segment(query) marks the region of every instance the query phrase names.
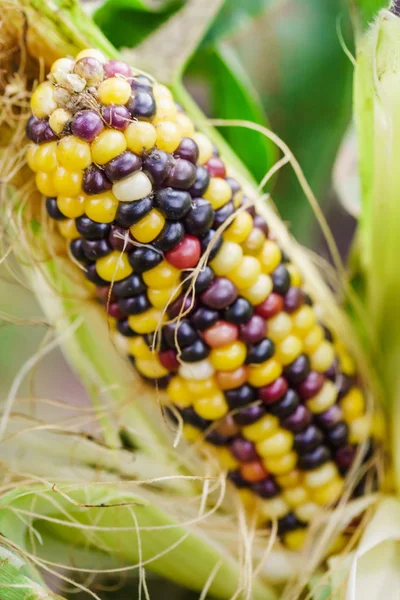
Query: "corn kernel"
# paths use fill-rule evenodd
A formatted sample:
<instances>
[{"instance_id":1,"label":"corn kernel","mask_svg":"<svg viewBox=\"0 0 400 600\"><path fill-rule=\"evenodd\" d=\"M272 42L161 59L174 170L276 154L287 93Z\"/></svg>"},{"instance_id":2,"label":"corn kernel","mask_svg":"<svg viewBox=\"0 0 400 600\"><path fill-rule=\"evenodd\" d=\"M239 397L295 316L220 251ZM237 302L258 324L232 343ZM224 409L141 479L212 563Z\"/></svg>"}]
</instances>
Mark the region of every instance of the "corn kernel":
<instances>
[{"instance_id":1,"label":"corn kernel","mask_svg":"<svg viewBox=\"0 0 400 600\"><path fill-rule=\"evenodd\" d=\"M154 82L153 87L153 92L154 98L158 101L162 99L162 98L166 98L172 100L173 96L170 90L164 85L157 82Z\"/></svg>"},{"instance_id":2,"label":"corn kernel","mask_svg":"<svg viewBox=\"0 0 400 600\"><path fill-rule=\"evenodd\" d=\"M307 532L305 528L299 528L292 531L285 532L283 539L284 539L284 543L287 548L292 551L299 551L304 545L306 538Z\"/></svg>"},{"instance_id":3,"label":"corn kernel","mask_svg":"<svg viewBox=\"0 0 400 600\"><path fill-rule=\"evenodd\" d=\"M253 255L258 253L262 247L266 238L264 233L258 228L253 228L249 235L242 245L244 252Z\"/></svg>"},{"instance_id":4,"label":"corn kernel","mask_svg":"<svg viewBox=\"0 0 400 600\"><path fill-rule=\"evenodd\" d=\"M108 162L126 150L127 146L127 142L123 133L112 129L108 129L102 131L94 140L91 145L91 149L93 161L94 162L102 165Z\"/></svg>"},{"instance_id":5,"label":"corn kernel","mask_svg":"<svg viewBox=\"0 0 400 600\"><path fill-rule=\"evenodd\" d=\"M331 380L326 380L320 390L317 394L307 401L307 408L312 412L316 414L322 413L332 406L336 402L337 396L337 390L335 385Z\"/></svg>"},{"instance_id":6,"label":"corn kernel","mask_svg":"<svg viewBox=\"0 0 400 600\"><path fill-rule=\"evenodd\" d=\"M36 172L38 169L36 162L36 155L37 151L39 148L39 146L35 144L29 144L27 148L26 157L26 158L28 165L32 171Z\"/></svg>"},{"instance_id":7,"label":"corn kernel","mask_svg":"<svg viewBox=\"0 0 400 600\"><path fill-rule=\"evenodd\" d=\"M239 462L235 459L231 453L228 448L222 447L216 447L214 451L216 454L219 462L224 469L229 470L233 470L239 468Z\"/></svg>"},{"instance_id":8,"label":"corn kernel","mask_svg":"<svg viewBox=\"0 0 400 600\"><path fill-rule=\"evenodd\" d=\"M72 135L64 137L57 143L57 159L62 166L71 171L76 171L84 169L90 165L92 161L90 146L88 143Z\"/></svg>"},{"instance_id":9,"label":"corn kernel","mask_svg":"<svg viewBox=\"0 0 400 600\"><path fill-rule=\"evenodd\" d=\"M289 507L288 505L282 496L277 496L277 497L270 499L262 501L260 508L261 513L263 517L269 520L279 519L285 516L289 511Z\"/></svg>"},{"instance_id":10,"label":"corn kernel","mask_svg":"<svg viewBox=\"0 0 400 600\"><path fill-rule=\"evenodd\" d=\"M69 73L72 72L75 62L73 59L66 57L62 57L53 62L50 71L53 75L56 71L61 71L65 73Z\"/></svg>"},{"instance_id":11,"label":"corn kernel","mask_svg":"<svg viewBox=\"0 0 400 600\"><path fill-rule=\"evenodd\" d=\"M252 304L256 306L266 300L272 291L273 287L273 283L271 278L268 275L260 274L255 284L248 288L241 291L241 295L246 299Z\"/></svg>"},{"instance_id":12,"label":"corn kernel","mask_svg":"<svg viewBox=\"0 0 400 600\"><path fill-rule=\"evenodd\" d=\"M49 124L54 133L61 134L69 121L73 115L68 111L64 109L60 108L52 112L49 119Z\"/></svg>"},{"instance_id":13,"label":"corn kernel","mask_svg":"<svg viewBox=\"0 0 400 600\"><path fill-rule=\"evenodd\" d=\"M200 380L190 380L186 381L187 388L191 396L194 396L199 398L203 396L208 396L219 390L214 376L206 379Z\"/></svg>"},{"instance_id":14,"label":"corn kernel","mask_svg":"<svg viewBox=\"0 0 400 600\"><path fill-rule=\"evenodd\" d=\"M268 320L268 337L275 343L279 342L286 338L291 332L292 328L292 321L289 315L285 312L280 312L275 316Z\"/></svg>"},{"instance_id":15,"label":"corn kernel","mask_svg":"<svg viewBox=\"0 0 400 600\"><path fill-rule=\"evenodd\" d=\"M97 90L99 99L100 102L105 105L117 104L121 105L125 105L131 97L132 91L131 87L128 81L120 77L111 77L101 82Z\"/></svg>"},{"instance_id":16,"label":"corn kernel","mask_svg":"<svg viewBox=\"0 0 400 600\"><path fill-rule=\"evenodd\" d=\"M179 128L174 122L170 121L162 121L156 125L156 144L159 149L168 152L174 152L180 144L182 138L180 132Z\"/></svg>"},{"instance_id":17,"label":"corn kernel","mask_svg":"<svg viewBox=\"0 0 400 600\"><path fill-rule=\"evenodd\" d=\"M236 216L232 223L224 232L223 236L225 240L237 243L239 244L245 241L251 232L253 228L253 220L250 214L246 211L240 211Z\"/></svg>"},{"instance_id":18,"label":"corn kernel","mask_svg":"<svg viewBox=\"0 0 400 600\"><path fill-rule=\"evenodd\" d=\"M38 171L42 171L48 173L53 172L57 168L58 164L56 155L56 151L57 143L55 141L40 145L36 152L35 157L35 165Z\"/></svg>"},{"instance_id":19,"label":"corn kernel","mask_svg":"<svg viewBox=\"0 0 400 600\"><path fill-rule=\"evenodd\" d=\"M155 115L152 119L153 123L159 123L163 121L170 121L175 122L177 115L177 108L175 103L173 99L166 96L161 96L156 102L157 109Z\"/></svg>"},{"instance_id":20,"label":"corn kernel","mask_svg":"<svg viewBox=\"0 0 400 600\"><path fill-rule=\"evenodd\" d=\"M295 508L294 511L295 514L298 519L303 522L306 523L310 522L318 512L320 510L318 505L312 501L306 503Z\"/></svg>"},{"instance_id":21,"label":"corn kernel","mask_svg":"<svg viewBox=\"0 0 400 600\"><path fill-rule=\"evenodd\" d=\"M296 287L300 287L302 284L302 278L300 272L297 267L293 264L289 263L286 268L289 273L290 277L290 282L291 286Z\"/></svg>"},{"instance_id":22,"label":"corn kernel","mask_svg":"<svg viewBox=\"0 0 400 600\"><path fill-rule=\"evenodd\" d=\"M83 195L74 197L66 196L58 196L57 201L57 206L61 213L67 217L72 219L77 218L83 215L85 211L85 196Z\"/></svg>"},{"instance_id":23,"label":"corn kernel","mask_svg":"<svg viewBox=\"0 0 400 600\"><path fill-rule=\"evenodd\" d=\"M180 375L185 379L190 380L194 380L199 381L207 379L213 375L215 371L210 361L206 359L193 363L182 363L182 364L179 370Z\"/></svg>"},{"instance_id":24,"label":"corn kernel","mask_svg":"<svg viewBox=\"0 0 400 600\"><path fill-rule=\"evenodd\" d=\"M183 424L182 432L183 432L184 437L188 442L193 443L198 441L202 439L203 435L202 431L195 427L191 425L187 424Z\"/></svg>"},{"instance_id":25,"label":"corn kernel","mask_svg":"<svg viewBox=\"0 0 400 600\"><path fill-rule=\"evenodd\" d=\"M206 135L200 132L197 132L192 136L199 149L199 154L198 165L204 165L212 157L213 153L213 146L211 142Z\"/></svg>"},{"instance_id":26,"label":"corn kernel","mask_svg":"<svg viewBox=\"0 0 400 600\"><path fill-rule=\"evenodd\" d=\"M278 429L273 435L262 441L257 444L256 447L258 454L263 457L275 457L279 456L288 452L292 449L293 445L293 434L286 430L282 429Z\"/></svg>"},{"instance_id":27,"label":"corn kernel","mask_svg":"<svg viewBox=\"0 0 400 600\"><path fill-rule=\"evenodd\" d=\"M258 460L255 460L247 462L241 464L240 471L242 478L251 483L255 483L263 480L268 475L262 463Z\"/></svg>"},{"instance_id":28,"label":"corn kernel","mask_svg":"<svg viewBox=\"0 0 400 600\"><path fill-rule=\"evenodd\" d=\"M211 177L209 184L206 191L204 192L203 197L207 199L211 204L215 211L220 208L226 204L231 199L232 191L228 183L225 179L218 177Z\"/></svg>"},{"instance_id":29,"label":"corn kernel","mask_svg":"<svg viewBox=\"0 0 400 600\"><path fill-rule=\"evenodd\" d=\"M242 433L245 438L253 442L259 442L270 436L275 433L278 428L279 424L279 420L274 415L267 414L253 424L242 427Z\"/></svg>"},{"instance_id":30,"label":"corn kernel","mask_svg":"<svg viewBox=\"0 0 400 600\"><path fill-rule=\"evenodd\" d=\"M265 467L271 474L276 475L282 475L289 472L293 470L297 463L297 454L293 451L289 452L289 453L275 457L268 457L264 458L263 462Z\"/></svg>"},{"instance_id":31,"label":"corn kernel","mask_svg":"<svg viewBox=\"0 0 400 600\"><path fill-rule=\"evenodd\" d=\"M305 472L304 479L305 485L310 488L318 488L323 486L327 484L331 481L338 477L338 470L336 464L330 461L321 466L306 473Z\"/></svg>"},{"instance_id":32,"label":"corn kernel","mask_svg":"<svg viewBox=\"0 0 400 600\"><path fill-rule=\"evenodd\" d=\"M371 430L371 419L370 415L364 415L357 418L350 422L349 427L349 439L350 443L355 444L360 444L366 441L370 434Z\"/></svg>"},{"instance_id":33,"label":"corn kernel","mask_svg":"<svg viewBox=\"0 0 400 600\"><path fill-rule=\"evenodd\" d=\"M258 258L262 266L263 272L270 274L274 271L276 267L280 264L282 259L282 255L281 251L275 242L271 240L267 239L264 244Z\"/></svg>"},{"instance_id":34,"label":"corn kernel","mask_svg":"<svg viewBox=\"0 0 400 600\"><path fill-rule=\"evenodd\" d=\"M155 145L157 137L157 132L153 125L147 122L141 121L137 121L130 124L127 128L124 133L127 145L129 149L137 154L150 151Z\"/></svg>"},{"instance_id":35,"label":"corn kernel","mask_svg":"<svg viewBox=\"0 0 400 600\"><path fill-rule=\"evenodd\" d=\"M137 369L143 376L151 378L160 378L168 375L169 373L167 369L161 364L156 356L152 356L152 359L136 359L135 366Z\"/></svg>"},{"instance_id":36,"label":"corn kernel","mask_svg":"<svg viewBox=\"0 0 400 600\"><path fill-rule=\"evenodd\" d=\"M172 286L177 282L180 276L180 271L174 267L165 260L164 260L158 265L143 273L143 279L145 283L148 287L160 289L170 288Z\"/></svg>"},{"instance_id":37,"label":"corn kernel","mask_svg":"<svg viewBox=\"0 0 400 600\"><path fill-rule=\"evenodd\" d=\"M185 380L178 376L172 378L168 384L167 389L167 393L169 398L174 404L180 408L184 408L192 405L193 398L189 392Z\"/></svg>"},{"instance_id":38,"label":"corn kernel","mask_svg":"<svg viewBox=\"0 0 400 600\"><path fill-rule=\"evenodd\" d=\"M194 408L197 414L201 417L208 420L214 420L219 419L226 415L229 409L228 405L222 392L218 391L210 396L208 396L194 400Z\"/></svg>"},{"instance_id":39,"label":"corn kernel","mask_svg":"<svg viewBox=\"0 0 400 600\"><path fill-rule=\"evenodd\" d=\"M209 263L216 275L221 276L226 275L239 265L243 256L243 251L239 244L229 241L225 241L222 245L215 258Z\"/></svg>"},{"instance_id":40,"label":"corn kernel","mask_svg":"<svg viewBox=\"0 0 400 600\"><path fill-rule=\"evenodd\" d=\"M118 281L123 279L132 273L132 268L129 263L127 255L118 251L114 251L109 254L101 258L96 261L96 270L99 276L106 281L110 282L113 281Z\"/></svg>"},{"instance_id":41,"label":"corn kernel","mask_svg":"<svg viewBox=\"0 0 400 600\"><path fill-rule=\"evenodd\" d=\"M292 314L293 326L295 332L301 337L305 335L309 332L311 328L315 326L317 320L316 315L314 311L309 305L304 305Z\"/></svg>"},{"instance_id":42,"label":"corn kernel","mask_svg":"<svg viewBox=\"0 0 400 600\"><path fill-rule=\"evenodd\" d=\"M324 340L318 347L310 356L311 366L313 370L317 371L322 373L329 369L333 362L335 357L334 349L331 343L326 340Z\"/></svg>"},{"instance_id":43,"label":"corn kernel","mask_svg":"<svg viewBox=\"0 0 400 600\"><path fill-rule=\"evenodd\" d=\"M148 288L147 292L148 298L151 304L156 308L164 309L167 306L177 298L180 292L179 287L175 286L175 287L160 289Z\"/></svg>"},{"instance_id":44,"label":"corn kernel","mask_svg":"<svg viewBox=\"0 0 400 600\"><path fill-rule=\"evenodd\" d=\"M56 169L56 171L52 175L53 184L56 191L56 195L69 196L79 196L82 192L82 181L83 175L82 171L75 171L77 172L70 171L61 166Z\"/></svg>"},{"instance_id":45,"label":"corn kernel","mask_svg":"<svg viewBox=\"0 0 400 600\"><path fill-rule=\"evenodd\" d=\"M318 488L313 489L311 495L314 502L319 505L328 505L332 504L337 501L342 492L344 485L344 483L342 479L337 477L326 484Z\"/></svg>"},{"instance_id":46,"label":"corn kernel","mask_svg":"<svg viewBox=\"0 0 400 600\"><path fill-rule=\"evenodd\" d=\"M251 490L247 489L239 489L238 493L240 497L241 502L246 511L250 514L254 514L256 510L259 503L257 498Z\"/></svg>"},{"instance_id":47,"label":"corn kernel","mask_svg":"<svg viewBox=\"0 0 400 600\"><path fill-rule=\"evenodd\" d=\"M309 500L309 494L307 490L304 486L298 485L300 486L291 487L283 490L283 495L288 504L292 507L297 507L305 503Z\"/></svg>"},{"instance_id":48,"label":"corn kernel","mask_svg":"<svg viewBox=\"0 0 400 600\"><path fill-rule=\"evenodd\" d=\"M57 223L60 234L66 239L70 240L79 238L80 235L76 227L75 219L65 219L67 220L58 221Z\"/></svg>"},{"instance_id":49,"label":"corn kernel","mask_svg":"<svg viewBox=\"0 0 400 600\"><path fill-rule=\"evenodd\" d=\"M166 320L162 312L154 308L151 308L145 312L138 315L132 315L128 317L128 322L131 328L137 333L141 334L152 333L156 331L158 327Z\"/></svg>"},{"instance_id":50,"label":"corn kernel","mask_svg":"<svg viewBox=\"0 0 400 600\"><path fill-rule=\"evenodd\" d=\"M148 243L153 241L159 234L162 230L165 224L165 217L156 209L152 209L148 214L135 224L131 226L130 231L133 237L138 241L142 243Z\"/></svg>"},{"instance_id":51,"label":"corn kernel","mask_svg":"<svg viewBox=\"0 0 400 600\"><path fill-rule=\"evenodd\" d=\"M257 283L261 270L261 266L259 261L257 258L250 256L244 256L238 266L229 273L229 278L236 286L240 290L250 288Z\"/></svg>"},{"instance_id":52,"label":"corn kernel","mask_svg":"<svg viewBox=\"0 0 400 600\"><path fill-rule=\"evenodd\" d=\"M43 82L37 86L31 98L31 108L34 115L39 118L44 118L50 115L53 111L57 109L57 105L54 96L54 88L52 82Z\"/></svg>"},{"instance_id":53,"label":"corn kernel","mask_svg":"<svg viewBox=\"0 0 400 600\"><path fill-rule=\"evenodd\" d=\"M263 363L256 365L250 365L248 369L248 382L253 386L258 387L262 387L268 385L277 379L282 373L282 367L280 363L273 358L271 358Z\"/></svg>"},{"instance_id":54,"label":"corn kernel","mask_svg":"<svg viewBox=\"0 0 400 600\"><path fill-rule=\"evenodd\" d=\"M195 133L195 129L194 125L189 117L184 113L179 112L176 117L176 123L178 126L182 137L193 137L194 133Z\"/></svg>"},{"instance_id":55,"label":"corn kernel","mask_svg":"<svg viewBox=\"0 0 400 600\"><path fill-rule=\"evenodd\" d=\"M240 367L245 361L247 350L246 345L242 342L236 341L232 343L218 348L212 348L210 355L210 361L214 368L221 371L231 371Z\"/></svg>"},{"instance_id":56,"label":"corn kernel","mask_svg":"<svg viewBox=\"0 0 400 600\"><path fill-rule=\"evenodd\" d=\"M124 202L137 201L151 194L152 190L152 185L150 180L146 174L140 170L131 175L115 183L114 184L112 189L115 196L118 200Z\"/></svg>"},{"instance_id":57,"label":"corn kernel","mask_svg":"<svg viewBox=\"0 0 400 600\"><path fill-rule=\"evenodd\" d=\"M283 340L277 344L275 351L275 358L284 366L286 366L293 362L302 353L303 349L303 345L301 340L297 337L293 335L289 335Z\"/></svg>"},{"instance_id":58,"label":"corn kernel","mask_svg":"<svg viewBox=\"0 0 400 600\"><path fill-rule=\"evenodd\" d=\"M107 61L105 57L101 51L97 49L89 48L90 49L85 49L81 51L76 55L75 60L77 62L83 58L90 57L97 59L101 64L103 64Z\"/></svg>"},{"instance_id":59,"label":"corn kernel","mask_svg":"<svg viewBox=\"0 0 400 600\"><path fill-rule=\"evenodd\" d=\"M297 468L288 473L283 475L277 476L276 480L279 485L284 488L288 488L302 484L302 474Z\"/></svg>"},{"instance_id":60,"label":"corn kernel","mask_svg":"<svg viewBox=\"0 0 400 600\"><path fill-rule=\"evenodd\" d=\"M44 195L49 197L56 196L57 192L54 184L52 174L43 172L36 172L35 180L37 189Z\"/></svg>"},{"instance_id":61,"label":"corn kernel","mask_svg":"<svg viewBox=\"0 0 400 600\"><path fill-rule=\"evenodd\" d=\"M154 355L152 351L148 346L143 338L139 336L128 339L129 352L137 359L151 360Z\"/></svg>"},{"instance_id":62,"label":"corn kernel","mask_svg":"<svg viewBox=\"0 0 400 600\"><path fill-rule=\"evenodd\" d=\"M303 339L303 345L305 352L309 354L314 352L318 347L324 338L324 331L321 325L317 324L309 330Z\"/></svg>"},{"instance_id":63,"label":"corn kernel","mask_svg":"<svg viewBox=\"0 0 400 600\"><path fill-rule=\"evenodd\" d=\"M85 212L88 217L94 221L100 223L112 223L115 218L118 206L118 202L110 190L101 194L91 196L86 198L85 203Z\"/></svg>"}]
</instances>

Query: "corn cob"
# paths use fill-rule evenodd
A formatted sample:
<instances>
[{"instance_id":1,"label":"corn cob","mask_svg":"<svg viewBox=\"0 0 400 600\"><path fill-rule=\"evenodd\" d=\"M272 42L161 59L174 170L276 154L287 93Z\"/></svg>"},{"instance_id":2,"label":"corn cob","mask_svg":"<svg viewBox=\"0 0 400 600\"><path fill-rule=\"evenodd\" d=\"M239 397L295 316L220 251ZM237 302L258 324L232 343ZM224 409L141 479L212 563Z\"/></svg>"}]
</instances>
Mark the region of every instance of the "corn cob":
<instances>
[{"instance_id":1,"label":"corn cob","mask_svg":"<svg viewBox=\"0 0 400 600\"><path fill-rule=\"evenodd\" d=\"M210 140L198 130L173 99L169 90L119 60L107 60L98 50L85 50L73 58L61 58L53 64L48 80L38 86L30 99L33 114L27 124L28 147L27 162L36 175L36 186L44 196L48 214L67 241L69 256L83 268L115 326L115 331L139 375L154 386L165 389L170 402L183 419L185 433L189 440L205 439L214 449L230 479L245 497L258 497L263 521L278 520L279 532L290 549L301 546L307 524L322 505L334 504L340 497L346 473L352 465L359 444L368 441L371 452L370 423L353 359L329 329L319 321L311 299L304 289L300 272L280 248L263 217L256 212Z\"/></svg>"}]
</instances>

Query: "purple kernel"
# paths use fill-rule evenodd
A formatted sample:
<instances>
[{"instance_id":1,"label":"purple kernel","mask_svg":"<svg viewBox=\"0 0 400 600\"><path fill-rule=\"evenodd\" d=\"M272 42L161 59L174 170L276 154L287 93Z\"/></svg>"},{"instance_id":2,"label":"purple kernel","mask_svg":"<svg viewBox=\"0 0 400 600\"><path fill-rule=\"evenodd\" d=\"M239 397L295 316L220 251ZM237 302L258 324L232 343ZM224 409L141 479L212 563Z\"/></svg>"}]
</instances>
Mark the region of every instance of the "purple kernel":
<instances>
[{"instance_id":1,"label":"purple kernel","mask_svg":"<svg viewBox=\"0 0 400 600\"><path fill-rule=\"evenodd\" d=\"M311 398L317 394L321 389L324 383L325 379L323 375L319 373L314 371L310 371L306 378L297 386L297 390L301 397L305 400Z\"/></svg>"},{"instance_id":2,"label":"purple kernel","mask_svg":"<svg viewBox=\"0 0 400 600\"><path fill-rule=\"evenodd\" d=\"M107 78L112 77L116 75L120 75L127 78L132 78L132 71L130 66L126 63L119 60L113 59L107 61L104 65L104 72Z\"/></svg>"},{"instance_id":3,"label":"purple kernel","mask_svg":"<svg viewBox=\"0 0 400 600\"><path fill-rule=\"evenodd\" d=\"M243 488L248 487L248 483L246 480L245 481L241 475L240 470L231 470L233 471L229 471L227 476L230 481L237 487L239 488Z\"/></svg>"},{"instance_id":4,"label":"purple kernel","mask_svg":"<svg viewBox=\"0 0 400 600\"><path fill-rule=\"evenodd\" d=\"M179 316L177 315L183 314L187 317L189 315L188 310L191 314L196 309L198 304L196 299L193 300L191 293L185 299L185 294L181 294L175 301L168 306L167 311L169 318L175 318Z\"/></svg>"},{"instance_id":5,"label":"purple kernel","mask_svg":"<svg viewBox=\"0 0 400 600\"><path fill-rule=\"evenodd\" d=\"M284 419L283 419L281 423L283 427L295 433L299 432L306 428L310 424L312 420L312 415L308 408L301 404L300 403L296 410L290 415Z\"/></svg>"},{"instance_id":6,"label":"purple kernel","mask_svg":"<svg viewBox=\"0 0 400 600\"><path fill-rule=\"evenodd\" d=\"M332 364L329 368L329 369L324 372L325 377L331 381L335 381L340 371L339 367L339 363L337 358L335 358Z\"/></svg>"},{"instance_id":7,"label":"purple kernel","mask_svg":"<svg viewBox=\"0 0 400 600\"><path fill-rule=\"evenodd\" d=\"M302 354L293 362L284 369L285 376L292 385L297 385L306 379L310 371L310 361L307 355Z\"/></svg>"},{"instance_id":8,"label":"purple kernel","mask_svg":"<svg viewBox=\"0 0 400 600\"><path fill-rule=\"evenodd\" d=\"M92 165L85 170L82 187L84 192L89 195L99 194L110 189L111 189L112 185L103 170L95 165Z\"/></svg>"},{"instance_id":9,"label":"purple kernel","mask_svg":"<svg viewBox=\"0 0 400 600\"><path fill-rule=\"evenodd\" d=\"M170 170L167 178L165 182L165 186L170 186L174 188L185 190L189 189L195 181L196 177L196 169L194 165L189 161L184 159L178 158L172 166Z\"/></svg>"},{"instance_id":10,"label":"purple kernel","mask_svg":"<svg viewBox=\"0 0 400 600\"><path fill-rule=\"evenodd\" d=\"M131 117L128 110L125 106L117 105L112 106L108 106L104 107L103 112L103 117L107 125L115 129L122 131L126 129L131 121Z\"/></svg>"},{"instance_id":11,"label":"purple kernel","mask_svg":"<svg viewBox=\"0 0 400 600\"><path fill-rule=\"evenodd\" d=\"M104 166L105 172L110 181L114 182L124 178L141 168L142 164L141 158L135 154L129 151L126 151L111 160Z\"/></svg>"},{"instance_id":12,"label":"purple kernel","mask_svg":"<svg viewBox=\"0 0 400 600\"><path fill-rule=\"evenodd\" d=\"M294 438L294 448L300 453L308 452L312 450L318 446L323 443L323 435L320 429L311 423L306 429L301 432L297 433Z\"/></svg>"},{"instance_id":13,"label":"purple kernel","mask_svg":"<svg viewBox=\"0 0 400 600\"><path fill-rule=\"evenodd\" d=\"M238 438L234 439L230 447L231 451L233 455L238 461L243 462L247 462L257 460L258 456L255 447L253 443L241 437L236 437Z\"/></svg>"},{"instance_id":14,"label":"purple kernel","mask_svg":"<svg viewBox=\"0 0 400 600\"><path fill-rule=\"evenodd\" d=\"M28 138L34 143L39 144L50 141L56 140L57 137L50 127L47 121L43 119L40 119L34 116L31 116L27 123L26 128L26 133Z\"/></svg>"},{"instance_id":15,"label":"purple kernel","mask_svg":"<svg viewBox=\"0 0 400 600\"><path fill-rule=\"evenodd\" d=\"M291 313L298 309L304 302L305 296L303 291L299 288L295 287L291 287L288 291L284 297L284 310L289 313Z\"/></svg>"},{"instance_id":16,"label":"purple kernel","mask_svg":"<svg viewBox=\"0 0 400 600\"><path fill-rule=\"evenodd\" d=\"M73 135L87 142L92 142L95 138L104 128L102 119L98 113L92 110L84 110L76 114L72 122L71 129Z\"/></svg>"},{"instance_id":17,"label":"purple kernel","mask_svg":"<svg viewBox=\"0 0 400 600\"><path fill-rule=\"evenodd\" d=\"M254 314L247 323L240 325L239 332L240 330L239 336L241 340L247 344L253 344L258 342L265 338L266 332L266 322L260 315Z\"/></svg>"},{"instance_id":18,"label":"purple kernel","mask_svg":"<svg viewBox=\"0 0 400 600\"><path fill-rule=\"evenodd\" d=\"M74 67L74 73L85 79L89 86L95 86L102 82L104 77L104 72L102 64L96 58L92 57L84 57L77 62Z\"/></svg>"},{"instance_id":19,"label":"purple kernel","mask_svg":"<svg viewBox=\"0 0 400 600\"><path fill-rule=\"evenodd\" d=\"M187 137L183 137L181 142L177 149L175 150L174 155L177 158L184 159L196 165L199 155L199 151L198 147L196 143L193 139Z\"/></svg>"},{"instance_id":20,"label":"purple kernel","mask_svg":"<svg viewBox=\"0 0 400 600\"><path fill-rule=\"evenodd\" d=\"M341 407L337 404L333 404L330 408L316 416L320 426L328 430L334 427L338 423L342 420L343 416Z\"/></svg>"},{"instance_id":21,"label":"purple kernel","mask_svg":"<svg viewBox=\"0 0 400 600\"><path fill-rule=\"evenodd\" d=\"M256 214L253 219L253 226L257 228L262 230L267 237L268 235L269 229L267 224L264 218L260 215Z\"/></svg>"},{"instance_id":22,"label":"purple kernel","mask_svg":"<svg viewBox=\"0 0 400 600\"><path fill-rule=\"evenodd\" d=\"M272 498L276 496L281 491L278 485L271 477L267 477L267 478L263 480L252 485L251 488L255 493L263 498Z\"/></svg>"},{"instance_id":23,"label":"purple kernel","mask_svg":"<svg viewBox=\"0 0 400 600\"><path fill-rule=\"evenodd\" d=\"M234 414L233 415L234 420L237 425L245 426L253 423L257 421L266 414L266 410L263 406L255 404L241 409Z\"/></svg>"},{"instance_id":24,"label":"purple kernel","mask_svg":"<svg viewBox=\"0 0 400 600\"><path fill-rule=\"evenodd\" d=\"M132 248L132 244L127 241L126 238L127 236L129 240L134 241L128 229L124 229L124 228L113 225L110 232L108 240L111 247L115 250L123 251L124 250L128 251Z\"/></svg>"},{"instance_id":25,"label":"purple kernel","mask_svg":"<svg viewBox=\"0 0 400 600\"><path fill-rule=\"evenodd\" d=\"M353 387L354 383L354 378L344 374L345 373L339 373L336 379L335 384L338 390L338 397L339 399L345 396L350 390Z\"/></svg>"},{"instance_id":26,"label":"purple kernel","mask_svg":"<svg viewBox=\"0 0 400 600\"><path fill-rule=\"evenodd\" d=\"M201 296L201 301L209 307L219 310L225 308L234 302L238 296L238 291L235 285L228 279L224 277L216 277L209 287Z\"/></svg>"},{"instance_id":27,"label":"purple kernel","mask_svg":"<svg viewBox=\"0 0 400 600\"><path fill-rule=\"evenodd\" d=\"M340 470L345 472L350 468L355 458L356 454L356 448L349 444L342 447L337 450L335 454L335 460Z\"/></svg>"}]
</instances>

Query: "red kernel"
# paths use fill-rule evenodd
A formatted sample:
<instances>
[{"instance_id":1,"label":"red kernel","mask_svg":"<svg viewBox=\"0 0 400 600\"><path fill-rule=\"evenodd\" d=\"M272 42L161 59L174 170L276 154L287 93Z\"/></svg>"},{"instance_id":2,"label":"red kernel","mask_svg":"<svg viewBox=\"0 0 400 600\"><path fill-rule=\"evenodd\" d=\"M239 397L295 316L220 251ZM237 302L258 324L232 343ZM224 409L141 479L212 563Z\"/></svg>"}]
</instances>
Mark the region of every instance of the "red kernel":
<instances>
[{"instance_id":1,"label":"red kernel","mask_svg":"<svg viewBox=\"0 0 400 600\"><path fill-rule=\"evenodd\" d=\"M168 262L179 269L194 268L200 259L201 249L200 241L194 236L186 235L179 244L165 254L165 257Z\"/></svg>"},{"instance_id":2,"label":"red kernel","mask_svg":"<svg viewBox=\"0 0 400 600\"><path fill-rule=\"evenodd\" d=\"M256 305L255 312L266 319L271 318L283 310L284 303L283 298L279 295L275 293L271 293L266 300L257 306Z\"/></svg>"},{"instance_id":3,"label":"red kernel","mask_svg":"<svg viewBox=\"0 0 400 600\"><path fill-rule=\"evenodd\" d=\"M216 322L213 326L207 329L203 333L203 337L206 343L212 348L216 348L232 343L238 339L238 327L231 323L221 320Z\"/></svg>"}]
</instances>

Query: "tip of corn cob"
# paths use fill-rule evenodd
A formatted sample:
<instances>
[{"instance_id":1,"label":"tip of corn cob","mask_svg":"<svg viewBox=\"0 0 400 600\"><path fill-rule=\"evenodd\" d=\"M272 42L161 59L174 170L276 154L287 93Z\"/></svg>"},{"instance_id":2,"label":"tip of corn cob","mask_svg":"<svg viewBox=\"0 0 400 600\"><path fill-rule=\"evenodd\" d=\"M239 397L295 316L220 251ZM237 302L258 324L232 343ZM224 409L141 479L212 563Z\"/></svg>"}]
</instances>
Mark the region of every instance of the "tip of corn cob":
<instances>
[{"instance_id":1,"label":"tip of corn cob","mask_svg":"<svg viewBox=\"0 0 400 600\"><path fill-rule=\"evenodd\" d=\"M263 217L255 209L209 139L194 126L167 89L119 60L108 60L94 49L55 61L47 79L36 88L31 99L32 114L27 125L28 146L27 162L35 174L37 189L44 195L47 212L67 242L70 258L81 265L112 320L120 347L124 347L136 370L148 383L164 389L175 410L181 414L188 439L204 439L244 498L259 498L260 523L278 519L278 529L289 548L296 549L302 545L307 524L323 506L335 504L342 494L345 476L351 467L360 444L367 442L366 460L372 451L371 425L355 364L345 347L319 319L298 269L280 248ZM355 492L362 493L362 482Z\"/></svg>"}]
</instances>

